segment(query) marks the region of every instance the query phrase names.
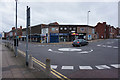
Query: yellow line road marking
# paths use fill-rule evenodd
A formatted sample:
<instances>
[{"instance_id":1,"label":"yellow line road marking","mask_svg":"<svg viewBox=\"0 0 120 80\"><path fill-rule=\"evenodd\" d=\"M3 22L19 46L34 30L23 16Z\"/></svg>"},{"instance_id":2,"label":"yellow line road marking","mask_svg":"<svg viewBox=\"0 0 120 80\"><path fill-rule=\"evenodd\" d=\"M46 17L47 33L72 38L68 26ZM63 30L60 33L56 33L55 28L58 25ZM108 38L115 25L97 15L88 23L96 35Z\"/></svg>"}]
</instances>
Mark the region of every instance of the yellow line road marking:
<instances>
[{"instance_id":1,"label":"yellow line road marking","mask_svg":"<svg viewBox=\"0 0 120 80\"><path fill-rule=\"evenodd\" d=\"M71 80L65 76L55 70L51 68L52 71L51 71L52 74L55 75L57 78L60 78L61 80L65 80L63 79L64 78L68 80ZM46 68L46 64L42 63L41 61L37 60L36 58L32 57L32 59L35 63L39 64L41 66L45 69ZM21 54L23 54L24 56L26 56L25 52L21 51L21 50L18 50ZM58 73L56 74L56 73ZM61 75L59 76L59 75ZM62 78L62 77L64 77ZM61 77L60 77L61 76Z\"/></svg>"}]
</instances>

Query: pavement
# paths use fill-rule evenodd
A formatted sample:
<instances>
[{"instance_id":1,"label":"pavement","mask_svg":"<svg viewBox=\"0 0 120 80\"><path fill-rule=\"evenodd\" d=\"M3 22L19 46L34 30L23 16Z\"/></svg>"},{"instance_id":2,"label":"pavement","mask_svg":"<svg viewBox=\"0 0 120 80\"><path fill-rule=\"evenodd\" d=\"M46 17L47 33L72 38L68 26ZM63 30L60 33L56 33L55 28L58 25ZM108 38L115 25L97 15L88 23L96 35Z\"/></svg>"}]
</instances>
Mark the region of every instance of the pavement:
<instances>
[{"instance_id":1,"label":"pavement","mask_svg":"<svg viewBox=\"0 0 120 80\"><path fill-rule=\"evenodd\" d=\"M29 69L26 65L25 67L25 58L23 58L23 56L18 55L18 57L14 57L14 53L4 46L4 45L0 44L1 45L2 45L2 76L3 80L5 79L14 78L47 78L47 75L41 70L36 69L38 68L33 69Z\"/></svg>"}]
</instances>

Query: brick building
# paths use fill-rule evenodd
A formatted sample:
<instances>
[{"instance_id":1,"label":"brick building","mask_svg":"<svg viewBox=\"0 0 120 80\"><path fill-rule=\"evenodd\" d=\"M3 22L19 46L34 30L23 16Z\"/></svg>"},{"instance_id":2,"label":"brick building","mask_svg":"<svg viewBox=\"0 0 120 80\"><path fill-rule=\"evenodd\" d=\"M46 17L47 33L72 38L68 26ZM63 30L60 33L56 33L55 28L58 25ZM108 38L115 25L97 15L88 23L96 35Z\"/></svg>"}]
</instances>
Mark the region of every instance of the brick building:
<instances>
[{"instance_id":1,"label":"brick building","mask_svg":"<svg viewBox=\"0 0 120 80\"><path fill-rule=\"evenodd\" d=\"M16 31L15 27L12 27L12 30L7 33L6 35L7 39L12 40L16 37ZM21 28L17 28L17 35L19 39L21 38L22 34L22 26L19 27Z\"/></svg>"},{"instance_id":2,"label":"brick building","mask_svg":"<svg viewBox=\"0 0 120 80\"><path fill-rule=\"evenodd\" d=\"M97 33L97 38L102 39L115 38L116 38L117 35L116 28L115 28L112 26L106 24L106 22L101 23L99 22L95 27L96 35Z\"/></svg>"},{"instance_id":3,"label":"brick building","mask_svg":"<svg viewBox=\"0 0 120 80\"><path fill-rule=\"evenodd\" d=\"M96 37L95 30L93 26L81 25L59 25L56 21L55 23L51 23L47 25L42 25L41 28L41 37L42 37L41 41L46 42L67 42L72 41L76 39L87 39L86 35L87 37L88 35L88 40L96 39ZM88 33L87 31L88 28Z\"/></svg>"}]
</instances>

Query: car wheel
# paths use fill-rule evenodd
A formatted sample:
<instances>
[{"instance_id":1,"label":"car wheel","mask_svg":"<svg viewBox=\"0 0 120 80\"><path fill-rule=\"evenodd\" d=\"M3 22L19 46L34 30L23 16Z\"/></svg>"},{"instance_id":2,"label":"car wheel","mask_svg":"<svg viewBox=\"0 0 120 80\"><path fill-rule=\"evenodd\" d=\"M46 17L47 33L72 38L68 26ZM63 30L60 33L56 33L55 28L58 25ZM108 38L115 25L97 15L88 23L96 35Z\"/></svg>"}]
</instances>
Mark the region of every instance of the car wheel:
<instances>
[{"instance_id":1,"label":"car wheel","mask_svg":"<svg viewBox=\"0 0 120 80\"><path fill-rule=\"evenodd\" d=\"M72 46L75 47L75 45Z\"/></svg>"},{"instance_id":2,"label":"car wheel","mask_svg":"<svg viewBox=\"0 0 120 80\"><path fill-rule=\"evenodd\" d=\"M81 47L81 44L78 46Z\"/></svg>"}]
</instances>

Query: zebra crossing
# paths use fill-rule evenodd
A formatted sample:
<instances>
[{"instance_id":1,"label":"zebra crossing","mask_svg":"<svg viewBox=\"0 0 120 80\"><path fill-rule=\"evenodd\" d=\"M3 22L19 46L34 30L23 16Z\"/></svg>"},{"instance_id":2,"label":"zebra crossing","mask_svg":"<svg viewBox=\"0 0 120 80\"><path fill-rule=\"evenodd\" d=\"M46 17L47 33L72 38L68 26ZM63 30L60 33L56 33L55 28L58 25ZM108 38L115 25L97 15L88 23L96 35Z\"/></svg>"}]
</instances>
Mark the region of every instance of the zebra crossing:
<instances>
[{"instance_id":1,"label":"zebra crossing","mask_svg":"<svg viewBox=\"0 0 120 80\"><path fill-rule=\"evenodd\" d=\"M117 49L119 48L116 46L111 46L107 45L109 46L105 45L96 45L99 47L105 47Z\"/></svg>"},{"instance_id":2,"label":"zebra crossing","mask_svg":"<svg viewBox=\"0 0 120 80\"><path fill-rule=\"evenodd\" d=\"M120 68L120 64L112 64L108 65L102 65L88 66L76 66L80 69L78 70L90 70L99 69L97 70L109 69L113 68L118 69ZM61 66L61 67L57 65L51 65L51 68L54 69L58 69L58 67L63 70L73 70L77 67L73 66Z\"/></svg>"}]
</instances>

